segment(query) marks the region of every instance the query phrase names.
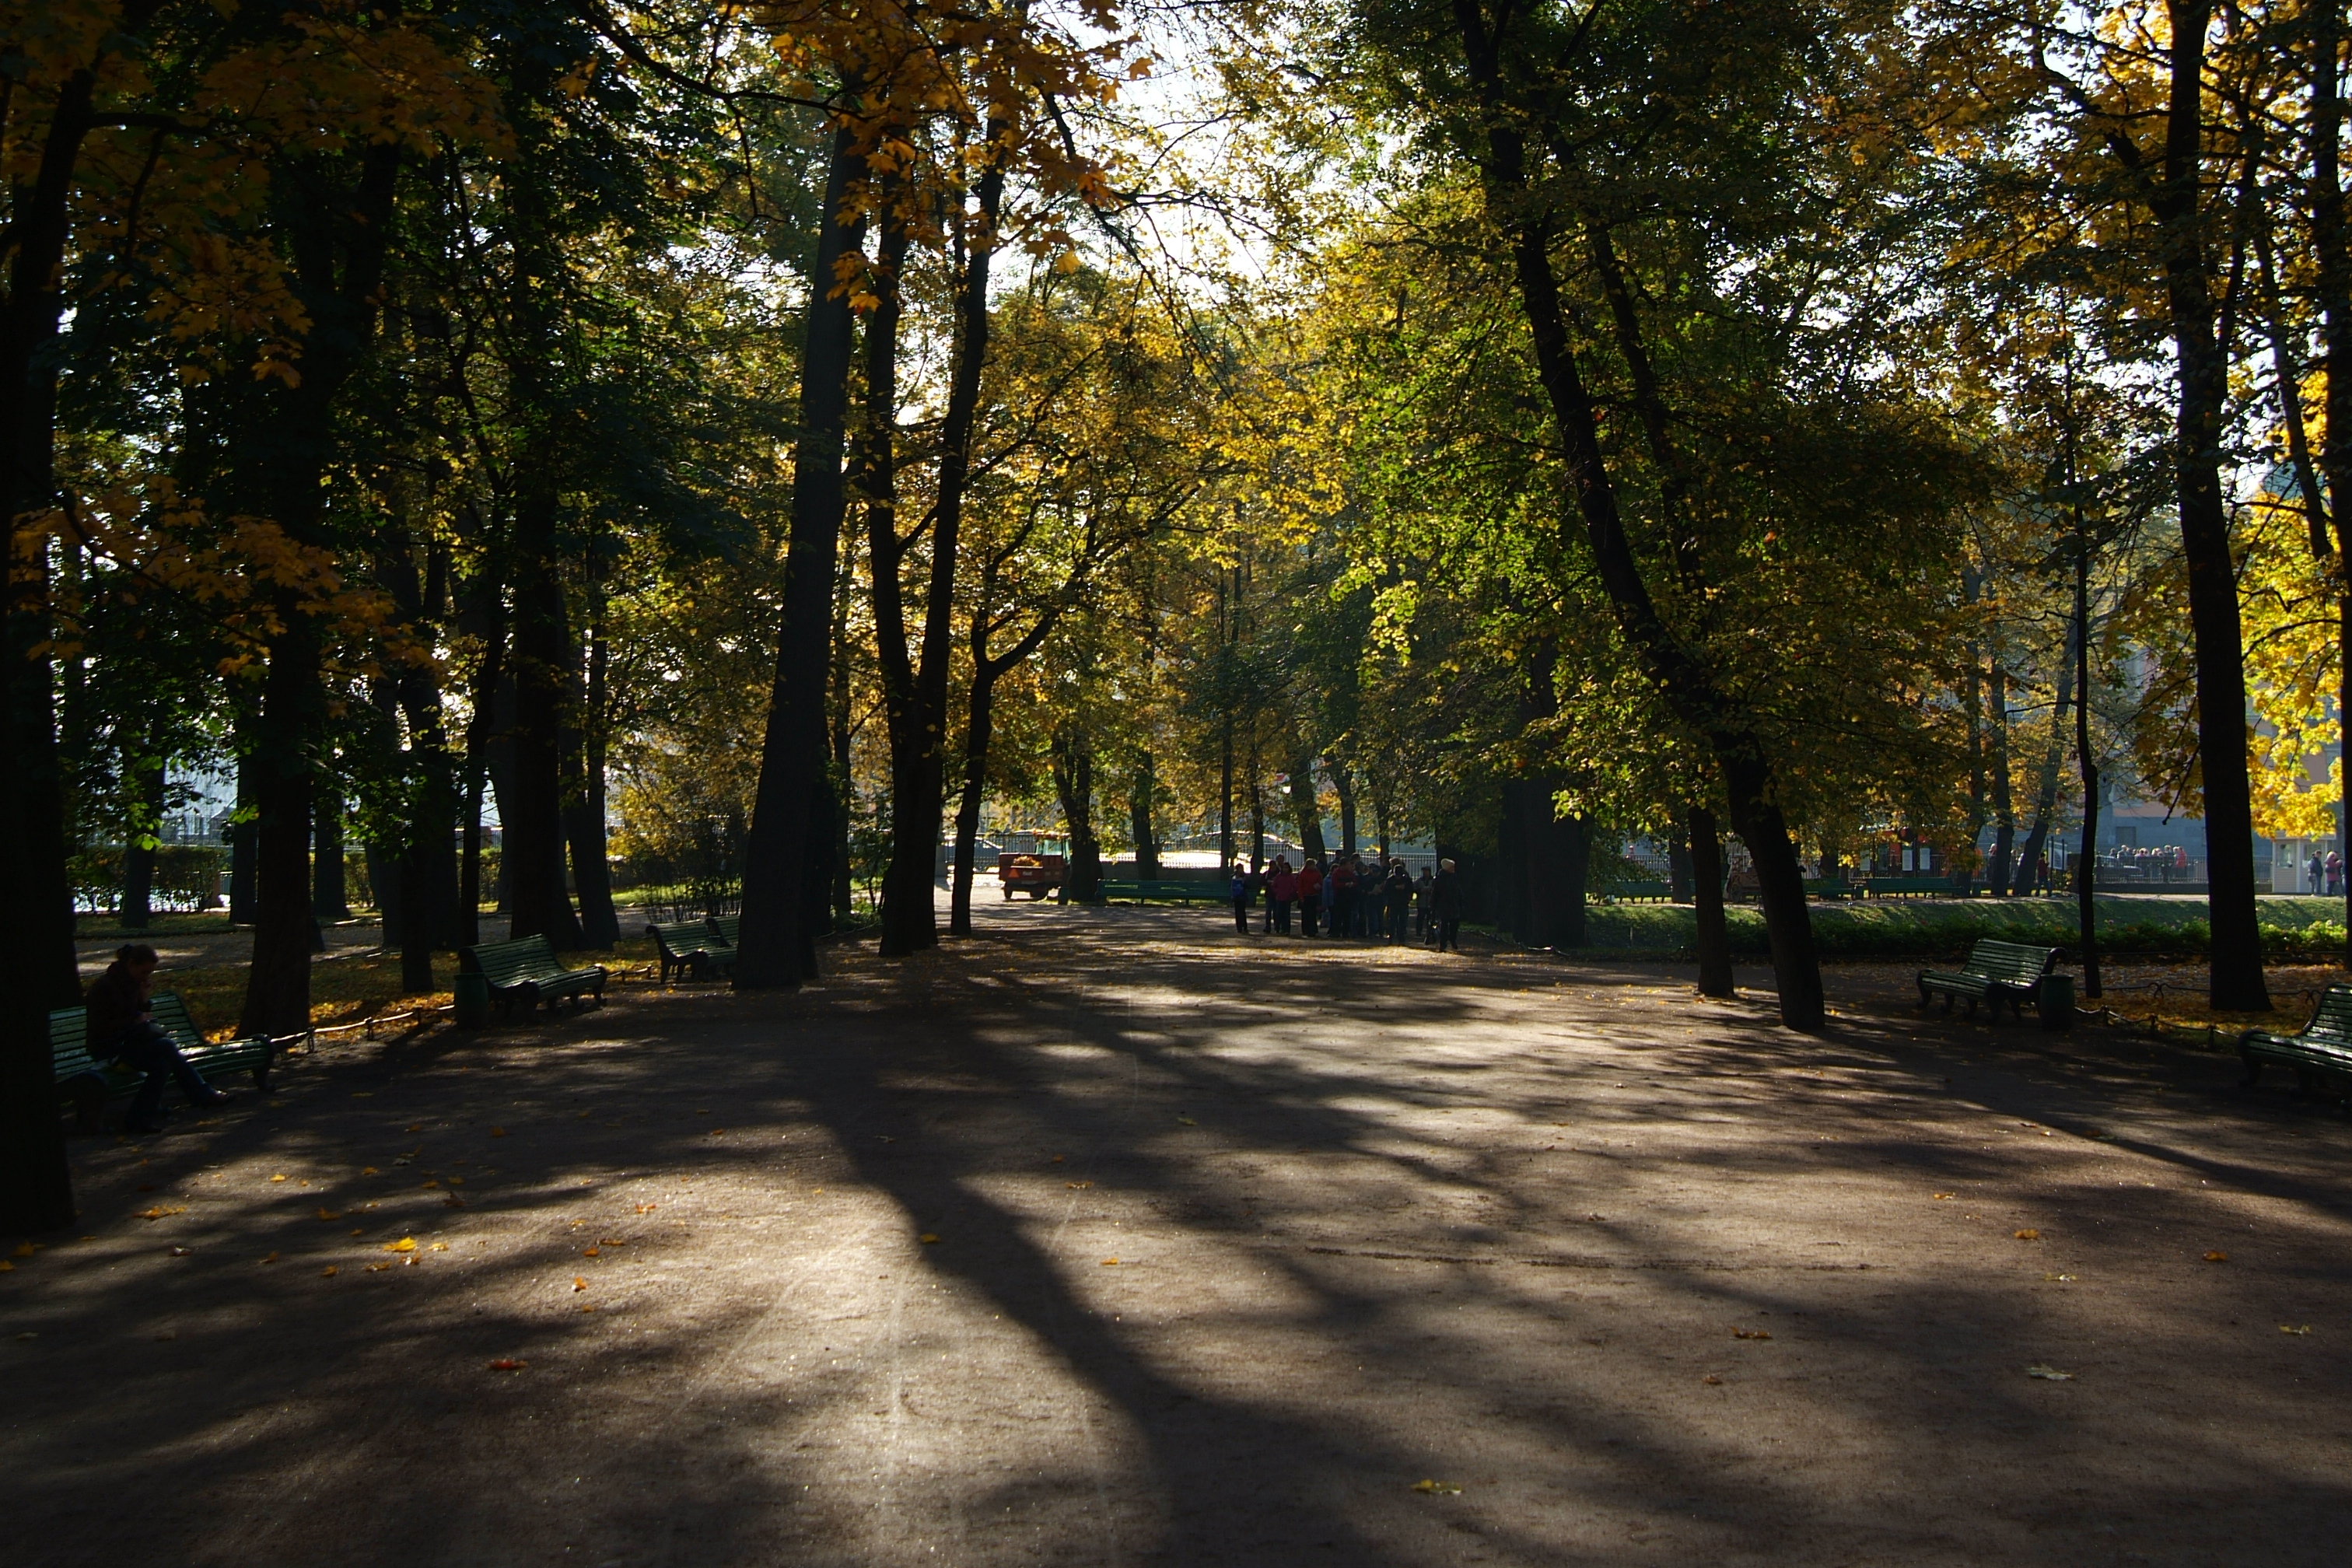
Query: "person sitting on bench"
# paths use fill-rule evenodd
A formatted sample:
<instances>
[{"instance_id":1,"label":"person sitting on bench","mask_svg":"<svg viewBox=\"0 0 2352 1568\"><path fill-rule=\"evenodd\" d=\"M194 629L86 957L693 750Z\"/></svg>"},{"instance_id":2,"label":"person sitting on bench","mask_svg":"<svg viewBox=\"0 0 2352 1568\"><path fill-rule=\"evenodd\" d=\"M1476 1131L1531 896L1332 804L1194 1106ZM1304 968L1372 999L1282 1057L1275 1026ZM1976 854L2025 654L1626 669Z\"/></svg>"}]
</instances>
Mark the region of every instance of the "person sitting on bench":
<instances>
[{"instance_id":1,"label":"person sitting on bench","mask_svg":"<svg viewBox=\"0 0 2352 1568\"><path fill-rule=\"evenodd\" d=\"M125 1130L137 1135L162 1131L162 1102L167 1080L176 1079L186 1100L194 1106L214 1106L233 1097L211 1087L182 1056L169 1034L152 1020L147 998L159 959L154 948L143 944L127 944L118 950L116 960L87 990L87 1046L93 1058L116 1060L147 1074L126 1113Z\"/></svg>"}]
</instances>

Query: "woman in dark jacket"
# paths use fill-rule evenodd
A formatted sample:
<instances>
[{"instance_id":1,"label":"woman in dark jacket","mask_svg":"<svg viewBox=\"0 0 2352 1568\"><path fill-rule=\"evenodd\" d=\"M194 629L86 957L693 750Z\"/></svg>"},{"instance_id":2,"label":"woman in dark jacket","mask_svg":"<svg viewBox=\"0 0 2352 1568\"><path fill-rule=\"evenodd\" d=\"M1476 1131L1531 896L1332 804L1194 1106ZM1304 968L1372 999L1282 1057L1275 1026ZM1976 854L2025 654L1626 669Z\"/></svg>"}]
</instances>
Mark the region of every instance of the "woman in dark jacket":
<instances>
[{"instance_id":1,"label":"woman in dark jacket","mask_svg":"<svg viewBox=\"0 0 2352 1568\"><path fill-rule=\"evenodd\" d=\"M162 1103L166 1083L175 1079L191 1105L210 1107L232 1097L211 1087L181 1055L169 1034L152 1021L147 998L159 960L154 949L143 944L129 944L119 949L115 962L90 984L86 994L86 1043L93 1058L118 1060L146 1074L126 1114L126 1131L142 1135L162 1131Z\"/></svg>"}]
</instances>

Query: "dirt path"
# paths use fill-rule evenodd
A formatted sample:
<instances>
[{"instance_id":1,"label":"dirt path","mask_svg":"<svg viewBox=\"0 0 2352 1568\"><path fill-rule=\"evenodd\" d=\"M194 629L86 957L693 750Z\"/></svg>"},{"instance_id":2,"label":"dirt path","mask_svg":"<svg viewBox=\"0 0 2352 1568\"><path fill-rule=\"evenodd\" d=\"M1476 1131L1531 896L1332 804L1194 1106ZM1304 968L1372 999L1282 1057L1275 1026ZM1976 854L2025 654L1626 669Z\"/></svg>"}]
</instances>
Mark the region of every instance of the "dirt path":
<instances>
[{"instance_id":1,"label":"dirt path","mask_svg":"<svg viewBox=\"0 0 2352 1568\"><path fill-rule=\"evenodd\" d=\"M1664 971L1236 942L1207 914L1021 907L982 910L983 939L899 968L850 953L824 988L795 999L643 994L536 1029L320 1053L226 1117L145 1144L78 1144L89 1233L0 1274L0 1486L11 1563L814 1564L2336 1563L2352 1500L2352 1209L2345 1124L2278 1094L2237 1095L2226 1062L2180 1050L1848 1013L1825 1041L1780 1032L1762 1000L1702 1005Z\"/></svg>"}]
</instances>

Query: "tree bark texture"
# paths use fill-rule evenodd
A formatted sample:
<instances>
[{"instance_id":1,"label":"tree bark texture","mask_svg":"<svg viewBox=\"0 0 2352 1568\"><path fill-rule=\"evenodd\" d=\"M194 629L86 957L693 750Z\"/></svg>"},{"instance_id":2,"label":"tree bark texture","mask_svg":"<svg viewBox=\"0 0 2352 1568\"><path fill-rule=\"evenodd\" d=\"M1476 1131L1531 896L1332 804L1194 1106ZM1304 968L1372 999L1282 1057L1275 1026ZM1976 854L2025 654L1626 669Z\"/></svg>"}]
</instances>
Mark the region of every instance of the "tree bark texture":
<instances>
[{"instance_id":1,"label":"tree bark texture","mask_svg":"<svg viewBox=\"0 0 2352 1568\"><path fill-rule=\"evenodd\" d=\"M1687 832L1693 870L1696 952L1700 994L1727 998L1736 993L1724 900L1725 872L1720 831L1712 811L1695 807L1687 815Z\"/></svg>"},{"instance_id":2,"label":"tree bark texture","mask_svg":"<svg viewBox=\"0 0 2352 1568\"><path fill-rule=\"evenodd\" d=\"M573 652L558 561L556 498L545 465L534 465L540 471L527 476L514 519L512 669L516 690L511 798L502 790L499 800L512 939L543 934L558 951L578 950L585 940L565 887L562 821L564 731L576 696L572 687Z\"/></svg>"}]
</instances>

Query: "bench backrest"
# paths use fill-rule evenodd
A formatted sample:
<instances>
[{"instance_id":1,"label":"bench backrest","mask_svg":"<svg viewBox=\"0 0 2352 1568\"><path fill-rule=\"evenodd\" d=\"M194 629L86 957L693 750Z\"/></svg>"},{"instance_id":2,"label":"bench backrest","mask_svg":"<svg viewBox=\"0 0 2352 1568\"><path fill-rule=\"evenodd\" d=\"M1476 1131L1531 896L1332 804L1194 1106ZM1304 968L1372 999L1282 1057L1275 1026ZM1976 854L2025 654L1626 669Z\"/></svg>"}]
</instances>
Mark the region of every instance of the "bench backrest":
<instances>
[{"instance_id":1,"label":"bench backrest","mask_svg":"<svg viewBox=\"0 0 2352 1568\"><path fill-rule=\"evenodd\" d=\"M723 946L730 949L740 946L740 915L721 917L710 917L705 923L710 934L716 937Z\"/></svg>"},{"instance_id":2,"label":"bench backrest","mask_svg":"<svg viewBox=\"0 0 2352 1568\"><path fill-rule=\"evenodd\" d=\"M203 1037L183 999L176 992L154 993L150 998L150 1010L155 1023L172 1037L175 1045L184 1053L193 1050L203 1043Z\"/></svg>"},{"instance_id":3,"label":"bench backrest","mask_svg":"<svg viewBox=\"0 0 2352 1568\"><path fill-rule=\"evenodd\" d=\"M502 942L478 944L463 951L493 988L503 987L521 981L550 977L562 973L549 940L541 934Z\"/></svg>"},{"instance_id":4,"label":"bench backrest","mask_svg":"<svg viewBox=\"0 0 2352 1568\"><path fill-rule=\"evenodd\" d=\"M679 958L705 950L710 936L700 922L681 922L667 924L655 922L647 929L666 957Z\"/></svg>"},{"instance_id":5,"label":"bench backrest","mask_svg":"<svg viewBox=\"0 0 2352 1568\"><path fill-rule=\"evenodd\" d=\"M2033 984L2046 975L2056 959L2057 950L1986 939L1976 942L1962 968L1965 973L2017 984Z\"/></svg>"},{"instance_id":6,"label":"bench backrest","mask_svg":"<svg viewBox=\"0 0 2352 1568\"><path fill-rule=\"evenodd\" d=\"M90 1056L87 1045L87 1014L83 1006L50 1011L48 1017L55 1077L60 1080L96 1069L98 1065Z\"/></svg>"},{"instance_id":7,"label":"bench backrest","mask_svg":"<svg viewBox=\"0 0 2352 1568\"><path fill-rule=\"evenodd\" d=\"M2318 1000L2312 1017L2303 1033L2306 1037L2336 1043L2352 1044L2352 985L2335 984L2328 985Z\"/></svg>"}]
</instances>

